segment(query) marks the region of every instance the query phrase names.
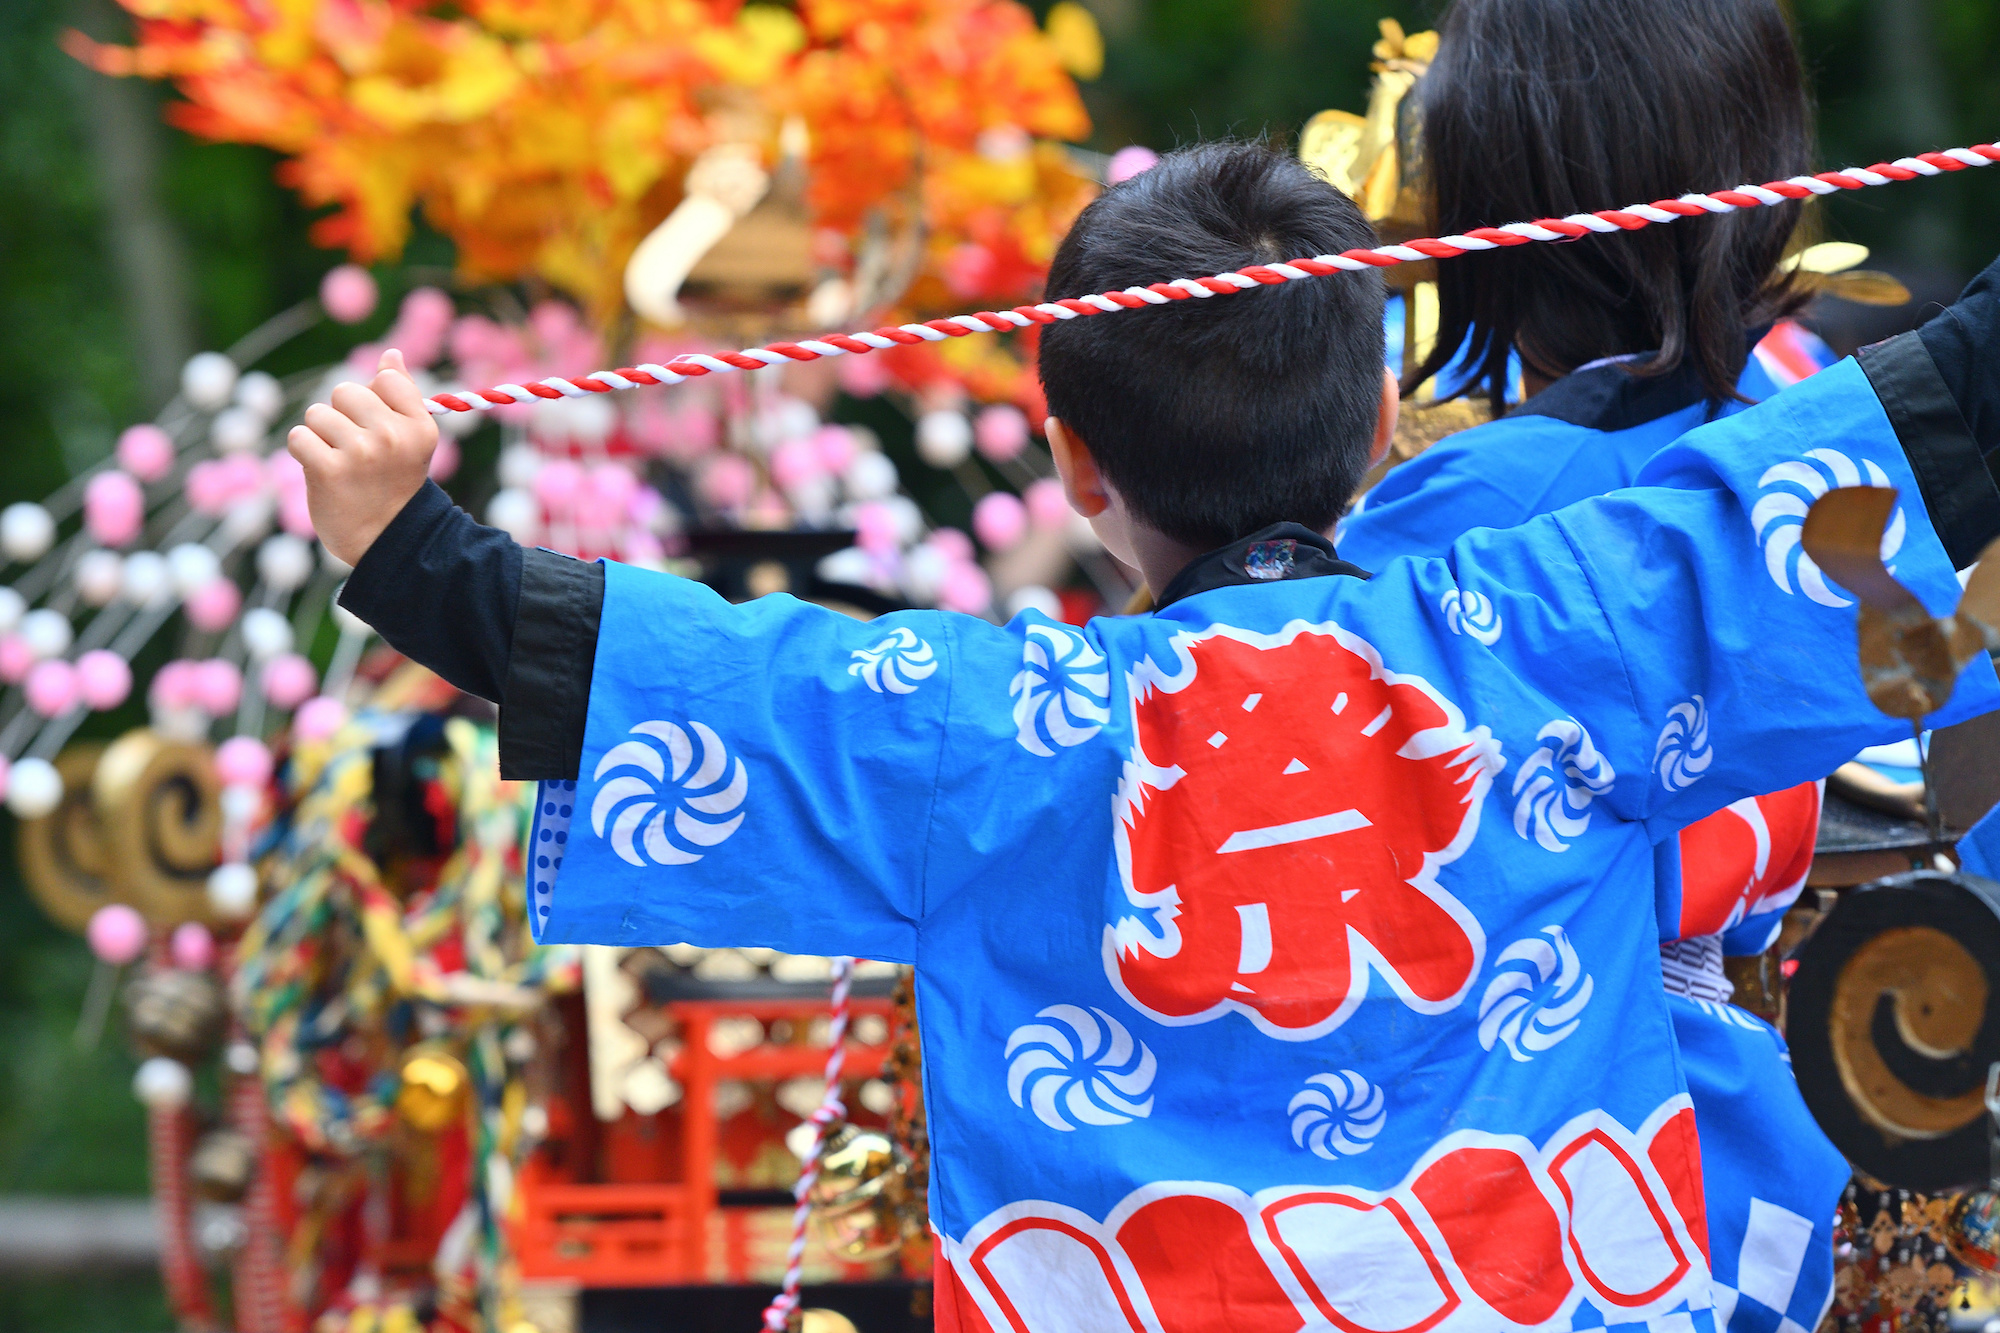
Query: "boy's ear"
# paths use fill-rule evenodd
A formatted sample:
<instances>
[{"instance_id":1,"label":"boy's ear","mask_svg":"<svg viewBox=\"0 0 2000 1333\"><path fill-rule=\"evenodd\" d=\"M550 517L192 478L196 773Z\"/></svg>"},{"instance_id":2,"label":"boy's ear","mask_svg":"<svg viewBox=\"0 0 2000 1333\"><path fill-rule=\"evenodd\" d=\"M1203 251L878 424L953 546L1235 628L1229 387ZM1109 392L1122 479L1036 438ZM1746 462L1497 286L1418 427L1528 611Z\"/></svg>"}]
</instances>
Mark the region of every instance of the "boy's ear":
<instances>
[{"instance_id":1,"label":"boy's ear","mask_svg":"<svg viewBox=\"0 0 2000 1333\"><path fill-rule=\"evenodd\" d=\"M1371 468L1381 463L1387 454L1393 439L1400 415L1400 389L1395 376L1385 367L1383 374L1382 395L1378 410L1378 420L1369 455L1369 464Z\"/></svg>"},{"instance_id":2,"label":"boy's ear","mask_svg":"<svg viewBox=\"0 0 2000 1333\"><path fill-rule=\"evenodd\" d=\"M1102 514L1110 505L1109 491L1086 443L1058 418L1051 415L1045 422L1045 431L1056 468L1071 507L1087 519Z\"/></svg>"}]
</instances>

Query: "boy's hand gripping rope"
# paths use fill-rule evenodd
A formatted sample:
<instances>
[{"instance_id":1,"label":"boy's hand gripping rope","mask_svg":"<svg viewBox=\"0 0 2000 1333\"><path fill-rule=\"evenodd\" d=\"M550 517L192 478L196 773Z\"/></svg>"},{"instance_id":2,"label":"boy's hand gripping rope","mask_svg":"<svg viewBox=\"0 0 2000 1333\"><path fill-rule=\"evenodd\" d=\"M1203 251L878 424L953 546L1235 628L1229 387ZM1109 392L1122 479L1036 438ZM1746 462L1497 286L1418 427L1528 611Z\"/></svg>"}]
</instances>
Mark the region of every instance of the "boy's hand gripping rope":
<instances>
[{"instance_id":1,"label":"boy's hand gripping rope","mask_svg":"<svg viewBox=\"0 0 2000 1333\"><path fill-rule=\"evenodd\" d=\"M1610 233L1714 213L1724 213L2000 163L2000 147L1983 144L1917 155L1865 168L1852 168L1615 209L1474 230L1469 233L1249 267L1204 278L1187 278L994 312L990 311L716 354L697 354L570 379L551 377L528 384L433 395L425 404L434 415L682 382L691 378L966 336L973 333L1000 332L1084 316L1224 294L1296 280L1525 244L1574 240L1590 233Z\"/></svg>"},{"instance_id":2,"label":"boy's hand gripping rope","mask_svg":"<svg viewBox=\"0 0 2000 1333\"><path fill-rule=\"evenodd\" d=\"M813 1188L818 1178L821 1152L828 1127L844 1118L847 1111L840 1097L840 1082L845 1056L845 1039L849 1018L849 996L854 964L853 957L842 956L833 958L833 986L830 1004L829 1049L825 1071L826 1087L822 1102L809 1119L814 1131L794 1192L796 1202L792 1233L781 1289L763 1313L763 1329L770 1333L783 1333L793 1312L797 1310Z\"/></svg>"}]
</instances>

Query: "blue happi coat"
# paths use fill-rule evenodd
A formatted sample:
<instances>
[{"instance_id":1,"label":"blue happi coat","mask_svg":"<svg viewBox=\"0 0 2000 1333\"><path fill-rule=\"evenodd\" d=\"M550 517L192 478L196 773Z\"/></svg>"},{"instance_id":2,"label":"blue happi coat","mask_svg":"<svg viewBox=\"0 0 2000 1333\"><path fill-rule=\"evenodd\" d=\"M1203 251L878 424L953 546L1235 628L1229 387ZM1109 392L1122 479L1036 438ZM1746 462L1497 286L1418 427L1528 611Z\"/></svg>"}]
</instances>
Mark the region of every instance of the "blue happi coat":
<instances>
[{"instance_id":1,"label":"blue happi coat","mask_svg":"<svg viewBox=\"0 0 2000 1333\"><path fill-rule=\"evenodd\" d=\"M1849 1178L1848 1166L1805 1110L1782 1037L1763 1021L1717 1000L1675 995L1668 1000L1702 1140L1712 1264L1732 1333L1815 1328L1833 1292L1832 1222L1836 1203ZM1706 421L1734 415L1747 404L1706 400L1689 368L1660 381L1633 379L1618 365L1605 365L1559 383L1512 415L1458 434L1391 471L1341 525L1341 554L1371 569L1400 555L1436 555L1471 528L1508 526L1587 497L1631 485L1655 454ZM1753 955L1770 946L1800 884L1790 880L1775 895L1748 902L1720 934L1724 953ZM1784 360L1752 354L1736 387L1745 398L1761 402L1796 374L1798 356L1824 346L1789 326ZM1679 840L1669 838L1655 848L1662 939L1683 936ZM1848 481L1830 466L1825 481Z\"/></svg>"},{"instance_id":2,"label":"blue happi coat","mask_svg":"<svg viewBox=\"0 0 2000 1333\"><path fill-rule=\"evenodd\" d=\"M1653 844L1726 802L1808 778L1899 728L1871 707L1853 670L1855 613L1801 593L1796 524L1754 525L1753 507L1841 458L1899 486L1907 530L1898 575L1938 607L1958 593L1891 426L1859 368L1846 363L1770 403L1694 432L1647 464L1640 486L1504 530L1466 533L1440 559L1392 561L1373 577L1279 578L1314 542L1301 528L1265 534L1225 556L1247 577L1140 616L1066 626L1029 613L1004 626L940 612L905 612L866 624L780 596L732 607L695 582L609 565L579 783L545 784L534 833L530 907L544 942L750 944L915 963L924 1044L941 1327L1050 1330L1427 1330L1713 1325L1697 1145L1662 989L1653 912ZM1952 701L1959 718L2000 702L1990 666L1978 663ZM1476 593L1493 611L1476 636L1453 611ZM1672 762L1699 735L1701 765Z\"/></svg>"}]
</instances>

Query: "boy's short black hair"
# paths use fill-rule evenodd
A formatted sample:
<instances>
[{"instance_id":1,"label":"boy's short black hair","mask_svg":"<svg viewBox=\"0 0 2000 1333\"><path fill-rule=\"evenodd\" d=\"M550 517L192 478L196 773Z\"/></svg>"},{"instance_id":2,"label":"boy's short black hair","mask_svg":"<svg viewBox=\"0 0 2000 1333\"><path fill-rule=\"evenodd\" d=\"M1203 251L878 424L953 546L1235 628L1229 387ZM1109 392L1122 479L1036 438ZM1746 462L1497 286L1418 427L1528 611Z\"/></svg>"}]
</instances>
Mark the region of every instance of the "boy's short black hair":
<instances>
[{"instance_id":1,"label":"boy's short black hair","mask_svg":"<svg viewBox=\"0 0 2000 1333\"><path fill-rule=\"evenodd\" d=\"M1102 472L1139 518L1178 541L1204 548L1221 546L1282 520L1326 531L1340 515L1367 468L1383 386L1383 282L1374 272L1347 272L1219 296L1046 325L1040 334L1040 376L1051 410L1085 443ZM1061 299L1375 245L1377 238L1353 202L1294 158L1257 145L1213 142L1170 153L1149 170L1109 189L1080 214L1055 256L1047 282L1048 300Z\"/></svg>"}]
</instances>

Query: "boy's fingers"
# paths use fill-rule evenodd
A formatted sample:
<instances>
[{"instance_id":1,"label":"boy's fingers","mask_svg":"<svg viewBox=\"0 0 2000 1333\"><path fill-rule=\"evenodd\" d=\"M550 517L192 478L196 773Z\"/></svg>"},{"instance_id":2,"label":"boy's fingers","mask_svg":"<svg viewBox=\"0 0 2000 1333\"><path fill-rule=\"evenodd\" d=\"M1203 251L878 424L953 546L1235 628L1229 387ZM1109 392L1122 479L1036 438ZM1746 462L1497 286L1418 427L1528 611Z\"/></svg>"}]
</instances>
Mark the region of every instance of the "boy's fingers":
<instances>
[{"instance_id":1,"label":"boy's fingers","mask_svg":"<svg viewBox=\"0 0 2000 1333\"><path fill-rule=\"evenodd\" d=\"M335 450L357 449L362 445L365 435L364 429L340 410L330 405L314 403L306 408L303 418L305 424L322 443ZM340 397L340 389L336 389L335 397Z\"/></svg>"},{"instance_id":2,"label":"boy's fingers","mask_svg":"<svg viewBox=\"0 0 2000 1333\"><path fill-rule=\"evenodd\" d=\"M392 427L396 414L372 388L354 383L343 383L335 388L330 396L332 407L362 429Z\"/></svg>"},{"instance_id":3,"label":"boy's fingers","mask_svg":"<svg viewBox=\"0 0 2000 1333\"><path fill-rule=\"evenodd\" d=\"M380 369L369 386L395 413L406 416L428 417L429 413L414 381L405 368L401 353L393 348L383 352Z\"/></svg>"},{"instance_id":4,"label":"boy's fingers","mask_svg":"<svg viewBox=\"0 0 2000 1333\"><path fill-rule=\"evenodd\" d=\"M336 455L336 451L312 429L305 425L297 425L288 432L286 441L288 453L309 471L317 470L327 465Z\"/></svg>"},{"instance_id":5,"label":"boy's fingers","mask_svg":"<svg viewBox=\"0 0 2000 1333\"><path fill-rule=\"evenodd\" d=\"M382 352L378 362L378 371L389 370L397 371L407 375L408 371L405 359L399 349L390 346Z\"/></svg>"}]
</instances>

